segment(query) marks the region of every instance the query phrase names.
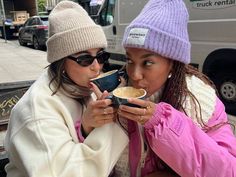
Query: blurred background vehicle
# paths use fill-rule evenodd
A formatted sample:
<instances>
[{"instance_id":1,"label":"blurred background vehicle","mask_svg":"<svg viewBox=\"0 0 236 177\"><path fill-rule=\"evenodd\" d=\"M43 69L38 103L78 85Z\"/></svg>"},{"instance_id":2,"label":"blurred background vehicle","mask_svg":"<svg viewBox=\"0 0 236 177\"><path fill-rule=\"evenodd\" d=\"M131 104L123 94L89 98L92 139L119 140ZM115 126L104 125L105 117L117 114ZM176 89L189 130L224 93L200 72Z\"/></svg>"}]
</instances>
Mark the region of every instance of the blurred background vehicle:
<instances>
[{"instance_id":1,"label":"blurred background vehicle","mask_svg":"<svg viewBox=\"0 0 236 177\"><path fill-rule=\"evenodd\" d=\"M20 45L25 46L28 44L33 46L36 49L41 49L46 47L46 42L48 38L48 16L33 16L32 18L31 16L19 30L19 34L18 38Z\"/></svg>"},{"instance_id":2,"label":"blurred background vehicle","mask_svg":"<svg viewBox=\"0 0 236 177\"><path fill-rule=\"evenodd\" d=\"M37 0L1 0L0 3L0 35L2 38L9 39L13 39L18 36L18 32L19 28L23 25L28 18L37 14Z\"/></svg>"}]
</instances>

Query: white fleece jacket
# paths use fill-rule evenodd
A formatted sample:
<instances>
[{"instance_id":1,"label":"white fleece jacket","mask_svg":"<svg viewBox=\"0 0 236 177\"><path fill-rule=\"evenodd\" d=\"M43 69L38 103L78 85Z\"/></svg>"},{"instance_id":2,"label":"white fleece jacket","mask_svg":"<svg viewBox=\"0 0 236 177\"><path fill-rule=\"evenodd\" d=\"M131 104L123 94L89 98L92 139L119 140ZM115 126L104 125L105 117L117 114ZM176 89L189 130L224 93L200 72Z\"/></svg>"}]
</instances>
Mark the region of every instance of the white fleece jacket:
<instances>
[{"instance_id":1,"label":"white fleece jacket","mask_svg":"<svg viewBox=\"0 0 236 177\"><path fill-rule=\"evenodd\" d=\"M119 126L114 123L108 124L93 130L85 140L84 143L79 143L74 126L75 121L80 118L82 109L80 104L73 99L60 94L51 96L52 93L48 86L49 81L47 71L41 75L41 76L29 89L12 110L5 141L5 145L10 161L5 168L7 172L7 177L107 177L124 149L128 142L128 137Z\"/></svg>"}]
</instances>

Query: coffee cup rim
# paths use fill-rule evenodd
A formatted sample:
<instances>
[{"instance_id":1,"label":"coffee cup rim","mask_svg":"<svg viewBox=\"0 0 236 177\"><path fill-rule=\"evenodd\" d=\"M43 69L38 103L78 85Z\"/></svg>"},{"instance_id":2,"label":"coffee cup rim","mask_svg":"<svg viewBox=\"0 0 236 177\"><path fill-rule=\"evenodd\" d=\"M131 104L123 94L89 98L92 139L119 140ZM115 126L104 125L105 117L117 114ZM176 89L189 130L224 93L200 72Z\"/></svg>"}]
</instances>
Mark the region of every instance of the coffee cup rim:
<instances>
[{"instance_id":1,"label":"coffee cup rim","mask_svg":"<svg viewBox=\"0 0 236 177\"><path fill-rule=\"evenodd\" d=\"M142 90L144 92L141 96L135 97L131 97L134 98L139 99L145 97L147 93L147 91L145 89L141 88L135 88L131 86L126 86L117 88L116 89L112 91L112 95L118 98L124 99L128 99L128 97L121 97L114 94L115 90L123 88L133 88L138 90Z\"/></svg>"},{"instance_id":2,"label":"coffee cup rim","mask_svg":"<svg viewBox=\"0 0 236 177\"><path fill-rule=\"evenodd\" d=\"M92 81L100 79L105 77L110 76L110 75L115 73L118 72L118 69L113 69L115 70L111 70L104 73L99 74L97 77L96 77L89 80ZM110 71L111 73L102 77L98 77L102 74L109 73Z\"/></svg>"}]
</instances>

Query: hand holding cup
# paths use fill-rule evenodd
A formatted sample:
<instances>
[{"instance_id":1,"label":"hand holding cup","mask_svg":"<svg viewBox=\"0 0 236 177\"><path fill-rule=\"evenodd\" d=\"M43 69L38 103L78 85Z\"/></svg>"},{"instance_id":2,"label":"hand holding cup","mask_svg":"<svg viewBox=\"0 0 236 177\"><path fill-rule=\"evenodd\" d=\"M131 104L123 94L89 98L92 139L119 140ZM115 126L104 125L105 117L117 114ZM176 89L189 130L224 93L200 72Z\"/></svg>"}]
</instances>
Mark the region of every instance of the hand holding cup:
<instances>
[{"instance_id":1,"label":"hand holding cup","mask_svg":"<svg viewBox=\"0 0 236 177\"><path fill-rule=\"evenodd\" d=\"M103 92L103 94L95 84L91 83L93 92L94 92L97 98L97 100L92 100L88 102L87 107L83 115L82 120L82 125L84 130L86 134L89 134L95 127L99 127L105 124L110 123L114 121L116 117L116 109L111 106L112 102L108 99L104 99L110 94L106 91Z\"/></svg>"},{"instance_id":2,"label":"hand holding cup","mask_svg":"<svg viewBox=\"0 0 236 177\"><path fill-rule=\"evenodd\" d=\"M144 89L136 89L132 87L123 87L115 89L112 93L113 93L112 97L112 101L115 106L119 106L118 113L121 117L129 119L137 122L141 124L145 124L152 116L154 114L155 108L155 103L151 102L152 101L145 100L146 92Z\"/></svg>"}]
</instances>

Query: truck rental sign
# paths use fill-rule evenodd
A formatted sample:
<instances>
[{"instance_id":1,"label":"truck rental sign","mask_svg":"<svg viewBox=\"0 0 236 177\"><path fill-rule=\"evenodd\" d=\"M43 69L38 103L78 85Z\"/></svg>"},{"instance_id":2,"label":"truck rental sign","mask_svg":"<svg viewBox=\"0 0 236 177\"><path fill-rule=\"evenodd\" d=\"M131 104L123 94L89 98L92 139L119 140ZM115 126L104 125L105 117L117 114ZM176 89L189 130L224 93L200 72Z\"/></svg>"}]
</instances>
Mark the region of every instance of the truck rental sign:
<instances>
[{"instance_id":1,"label":"truck rental sign","mask_svg":"<svg viewBox=\"0 0 236 177\"><path fill-rule=\"evenodd\" d=\"M236 5L236 0L190 0L190 3L191 1L193 7L195 8L206 9L214 9L225 8L230 7Z\"/></svg>"}]
</instances>

